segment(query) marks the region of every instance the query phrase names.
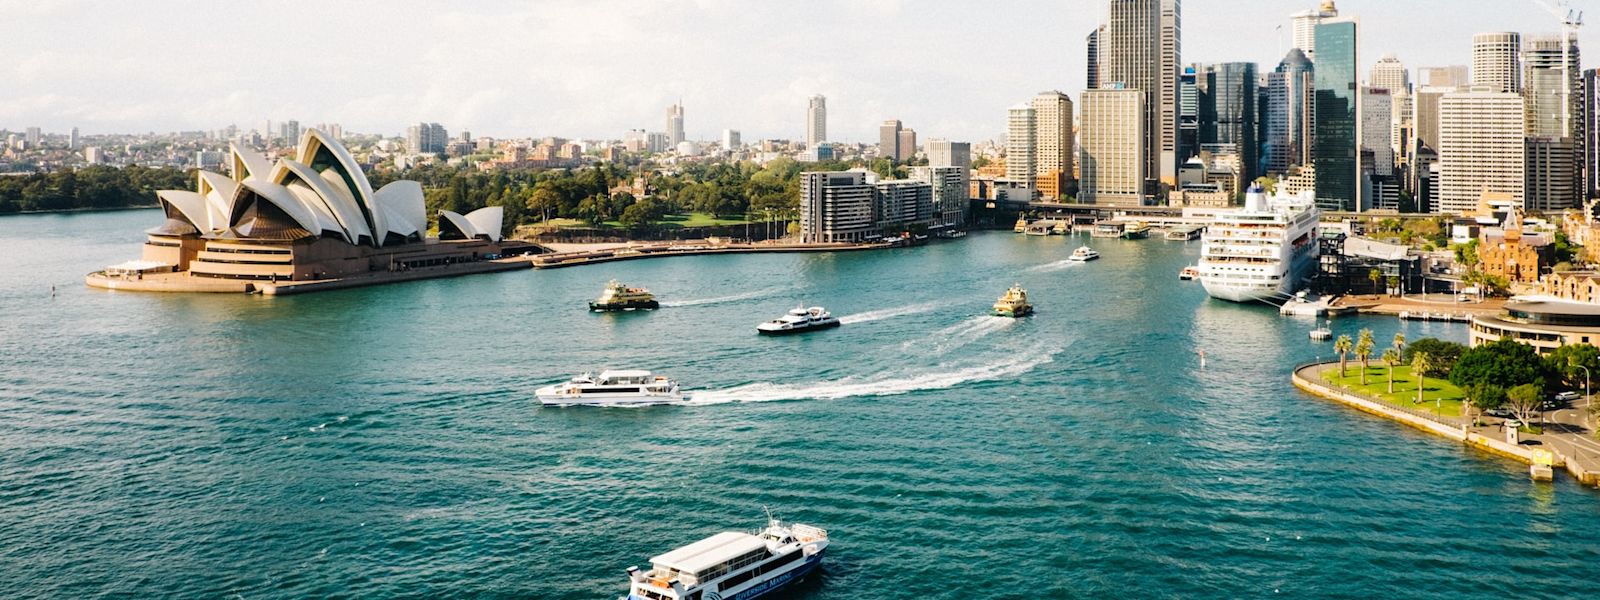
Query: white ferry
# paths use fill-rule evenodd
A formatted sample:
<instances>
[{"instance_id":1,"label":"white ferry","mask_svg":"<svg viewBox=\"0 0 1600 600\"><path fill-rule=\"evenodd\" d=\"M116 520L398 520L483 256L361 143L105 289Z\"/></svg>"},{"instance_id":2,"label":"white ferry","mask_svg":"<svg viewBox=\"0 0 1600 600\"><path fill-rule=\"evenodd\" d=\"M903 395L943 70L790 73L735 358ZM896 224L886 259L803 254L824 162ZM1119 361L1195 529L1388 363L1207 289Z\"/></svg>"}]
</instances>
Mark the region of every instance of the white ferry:
<instances>
[{"instance_id":1,"label":"white ferry","mask_svg":"<svg viewBox=\"0 0 1600 600\"><path fill-rule=\"evenodd\" d=\"M626 600L748 600L764 596L799 580L817 568L829 543L828 533L823 529L801 524L786 526L776 519L769 519L768 526L757 534L724 532L653 558L650 571L642 571L637 567L629 568L630 590Z\"/></svg>"},{"instance_id":2,"label":"white ferry","mask_svg":"<svg viewBox=\"0 0 1600 600\"><path fill-rule=\"evenodd\" d=\"M1075 250L1068 260L1072 262L1086 262L1100 258L1099 252L1087 246L1083 246Z\"/></svg>"},{"instance_id":3,"label":"white ferry","mask_svg":"<svg viewBox=\"0 0 1600 600\"><path fill-rule=\"evenodd\" d=\"M782 335L798 333L807 331L837 327L841 325L841 321L822 307L813 307L809 308L796 308L790 311L785 316L757 325L757 332L763 335Z\"/></svg>"},{"instance_id":4,"label":"white ferry","mask_svg":"<svg viewBox=\"0 0 1600 600\"><path fill-rule=\"evenodd\" d=\"M1247 193L1243 209L1218 212L1203 236L1202 256L1198 264L1199 278L1208 294L1215 298L1237 302L1280 300L1290 297L1315 269L1319 252L1316 232L1319 215L1312 192L1308 191L1294 197L1279 195L1269 199L1260 186L1252 186Z\"/></svg>"},{"instance_id":5,"label":"white ferry","mask_svg":"<svg viewBox=\"0 0 1600 600\"><path fill-rule=\"evenodd\" d=\"M642 370L603 371L597 378L586 372L567 382L541 388L536 391L536 396L543 405L556 406L642 406L683 402L684 398L680 391L678 383L671 379Z\"/></svg>"}]
</instances>

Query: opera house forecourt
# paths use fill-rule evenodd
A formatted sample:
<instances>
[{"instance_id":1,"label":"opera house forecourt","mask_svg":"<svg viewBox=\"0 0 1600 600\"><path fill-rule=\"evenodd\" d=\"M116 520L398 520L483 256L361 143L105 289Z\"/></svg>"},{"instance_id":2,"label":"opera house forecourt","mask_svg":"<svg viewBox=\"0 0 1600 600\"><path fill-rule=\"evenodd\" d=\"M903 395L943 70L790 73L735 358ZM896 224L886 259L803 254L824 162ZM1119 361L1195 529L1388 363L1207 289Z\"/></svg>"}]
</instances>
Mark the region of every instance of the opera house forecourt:
<instances>
[{"instance_id":1,"label":"opera house forecourt","mask_svg":"<svg viewBox=\"0 0 1600 600\"><path fill-rule=\"evenodd\" d=\"M438 238L430 238L422 188L416 181L397 181L375 190L356 160L342 144L313 128L304 133L293 155L270 164L264 156L230 147L230 176L199 170L196 191L168 190L157 192L165 222L148 231L141 258L86 275L89 286L121 290L171 292L253 292L281 294L486 272L528 268L529 262L502 258L530 247L502 240L502 207L489 207L464 215L442 210L438 219Z\"/></svg>"}]
</instances>

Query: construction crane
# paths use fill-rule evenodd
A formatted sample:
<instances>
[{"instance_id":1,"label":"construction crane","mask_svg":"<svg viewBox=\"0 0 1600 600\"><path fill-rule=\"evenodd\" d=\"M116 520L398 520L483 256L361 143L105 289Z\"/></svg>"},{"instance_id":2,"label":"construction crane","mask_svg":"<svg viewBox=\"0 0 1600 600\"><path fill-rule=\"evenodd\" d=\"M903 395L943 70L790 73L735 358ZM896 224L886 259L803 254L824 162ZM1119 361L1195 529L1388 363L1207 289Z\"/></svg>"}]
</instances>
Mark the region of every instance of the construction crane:
<instances>
[{"instance_id":1,"label":"construction crane","mask_svg":"<svg viewBox=\"0 0 1600 600\"><path fill-rule=\"evenodd\" d=\"M1562 54L1562 68L1568 71L1569 75L1565 77L1562 89L1562 131L1569 136L1574 135L1571 122L1572 106L1571 91L1575 83L1572 71L1576 71L1571 64L1570 52L1572 45L1576 43L1579 29L1583 26L1583 12L1572 7L1571 0L1558 0L1553 4L1546 0L1530 0L1543 8L1561 22L1563 27Z\"/></svg>"}]
</instances>

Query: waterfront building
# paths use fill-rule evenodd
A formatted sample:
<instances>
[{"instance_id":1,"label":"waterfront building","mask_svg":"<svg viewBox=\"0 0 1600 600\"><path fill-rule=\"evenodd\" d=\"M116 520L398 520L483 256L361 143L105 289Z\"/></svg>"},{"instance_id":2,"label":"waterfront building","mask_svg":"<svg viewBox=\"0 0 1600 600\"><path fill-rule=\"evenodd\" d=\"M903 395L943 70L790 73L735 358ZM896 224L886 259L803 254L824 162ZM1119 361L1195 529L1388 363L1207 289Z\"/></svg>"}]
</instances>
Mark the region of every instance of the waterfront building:
<instances>
[{"instance_id":1,"label":"waterfront building","mask_svg":"<svg viewBox=\"0 0 1600 600\"><path fill-rule=\"evenodd\" d=\"M925 184L929 187L934 222L934 227L961 229L966 227L970 199L968 178L970 170L965 166L949 166L931 165L910 168L910 178Z\"/></svg>"},{"instance_id":2,"label":"waterfront building","mask_svg":"<svg viewBox=\"0 0 1600 600\"><path fill-rule=\"evenodd\" d=\"M973 197L969 192L971 184L971 144L966 142L955 142L945 139L932 139L927 146L929 168L950 168L954 171L939 171L924 180L935 186L935 203L941 206L948 205L941 200L956 198L953 194L941 193L939 180L945 177L953 176L957 178L960 191L960 203L956 209L959 213L957 221L950 219L950 208L941 209L941 214L946 215L945 223L961 227L965 226L967 210L967 200Z\"/></svg>"},{"instance_id":3,"label":"waterfront building","mask_svg":"<svg viewBox=\"0 0 1600 600\"><path fill-rule=\"evenodd\" d=\"M1099 83L1101 88L1118 85L1125 90L1138 90L1145 94L1144 109L1143 143L1139 144L1144 153L1145 164L1142 171L1151 180L1175 181L1177 165L1176 154L1177 120L1177 82L1181 57L1181 0L1110 0L1106 32L1101 42Z\"/></svg>"},{"instance_id":4,"label":"waterfront building","mask_svg":"<svg viewBox=\"0 0 1600 600\"><path fill-rule=\"evenodd\" d=\"M1584 196L1582 164L1584 137L1579 52L1576 41L1561 35L1528 37L1524 41L1522 58L1523 72L1522 81L1527 117L1527 157L1525 205L1530 211L1557 211L1579 206Z\"/></svg>"},{"instance_id":5,"label":"waterfront building","mask_svg":"<svg viewBox=\"0 0 1600 600\"><path fill-rule=\"evenodd\" d=\"M1314 59L1316 52L1316 38L1315 34L1316 26L1326 19L1337 17L1338 13L1334 0L1324 0L1317 8L1296 13L1291 16L1291 26L1292 48L1299 50L1308 58Z\"/></svg>"},{"instance_id":6,"label":"waterfront building","mask_svg":"<svg viewBox=\"0 0 1600 600\"><path fill-rule=\"evenodd\" d=\"M1358 59L1358 23L1353 20L1324 20L1316 26L1315 90L1314 105L1313 159L1316 169L1316 201L1322 210L1360 211L1367 208L1362 193L1362 176L1360 162L1361 125L1357 79Z\"/></svg>"},{"instance_id":7,"label":"waterfront building","mask_svg":"<svg viewBox=\"0 0 1600 600\"><path fill-rule=\"evenodd\" d=\"M1052 172L1059 174L1072 172L1075 155L1073 126L1074 122L1073 103L1067 95L1058 91L1041 92L1031 100L1034 117L1033 175L1037 178Z\"/></svg>"},{"instance_id":8,"label":"waterfront building","mask_svg":"<svg viewBox=\"0 0 1600 600\"><path fill-rule=\"evenodd\" d=\"M918 226L930 226L934 224L934 208L933 187L930 182L913 179L879 181L873 184L874 196L874 228L881 234L897 234Z\"/></svg>"},{"instance_id":9,"label":"waterfront building","mask_svg":"<svg viewBox=\"0 0 1600 600\"><path fill-rule=\"evenodd\" d=\"M874 234L875 189L868 179L870 173L862 170L840 172L807 172L801 174L800 216L802 241L809 243L862 242Z\"/></svg>"},{"instance_id":10,"label":"waterfront building","mask_svg":"<svg viewBox=\"0 0 1600 600\"><path fill-rule=\"evenodd\" d=\"M1505 304L1504 311L1495 315L1482 315L1473 317L1469 335L1470 346L1476 347L1504 339L1511 339L1531 346L1541 355L1549 354L1561 346L1577 344L1600 345L1600 304L1567 301L1547 296L1539 295L1513 298Z\"/></svg>"},{"instance_id":11,"label":"waterfront building","mask_svg":"<svg viewBox=\"0 0 1600 600\"><path fill-rule=\"evenodd\" d=\"M1031 104L1020 104L1008 109L1007 127L1006 178L1031 187L1035 173L1038 146L1036 136L1038 132L1037 123L1037 113Z\"/></svg>"},{"instance_id":12,"label":"waterfront building","mask_svg":"<svg viewBox=\"0 0 1600 600\"><path fill-rule=\"evenodd\" d=\"M1262 140L1263 172L1285 174L1293 167L1305 164L1311 155L1311 113L1314 84L1312 62L1297 48L1290 50L1274 71L1267 76L1267 94L1264 119L1264 135Z\"/></svg>"},{"instance_id":13,"label":"waterfront building","mask_svg":"<svg viewBox=\"0 0 1600 600\"><path fill-rule=\"evenodd\" d=\"M1226 144L1232 146L1239 156L1244 178L1252 180L1259 175L1260 160L1258 143L1259 125L1256 112L1259 105L1257 93L1259 88L1255 63L1222 63L1207 66L1201 78L1203 82L1200 103L1200 145Z\"/></svg>"},{"instance_id":14,"label":"waterfront building","mask_svg":"<svg viewBox=\"0 0 1600 600\"><path fill-rule=\"evenodd\" d=\"M1520 58L1522 47L1521 34L1514 32L1491 32L1475 34L1473 38L1473 59L1471 73L1471 86L1475 88L1483 87L1492 92L1520 93L1522 89Z\"/></svg>"},{"instance_id":15,"label":"waterfront building","mask_svg":"<svg viewBox=\"0 0 1600 600\"><path fill-rule=\"evenodd\" d=\"M672 105L667 109L666 120L666 131L667 143L669 147L675 147L685 141L684 121L685 113L681 101Z\"/></svg>"},{"instance_id":16,"label":"waterfront building","mask_svg":"<svg viewBox=\"0 0 1600 600\"><path fill-rule=\"evenodd\" d=\"M807 148L814 148L827 140L827 119L826 98L821 94L810 97L808 104L806 122L806 142Z\"/></svg>"},{"instance_id":17,"label":"waterfront building","mask_svg":"<svg viewBox=\"0 0 1600 600\"><path fill-rule=\"evenodd\" d=\"M1436 212L1458 214L1477 209L1484 193L1506 194L1520 207L1525 186L1524 107L1522 98L1519 94L1492 92L1483 87L1483 91L1447 93L1439 100L1438 153L1439 178L1436 189Z\"/></svg>"},{"instance_id":18,"label":"waterfront building","mask_svg":"<svg viewBox=\"0 0 1600 600\"><path fill-rule=\"evenodd\" d=\"M147 232L140 272L172 273L162 291L242 291L252 282L327 279L474 260L499 252L502 213L499 206L464 215L441 211L438 239L425 238L428 227L420 183L398 180L374 191L360 165L343 145L315 128L303 132L295 153L272 164L261 156L233 145L228 156L229 175L199 170L196 191L166 190L156 192L166 221ZM88 283L105 287L122 287L117 281L91 276Z\"/></svg>"},{"instance_id":19,"label":"waterfront building","mask_svg":"<svg viewBox=\"0 0 1600 600\"><path fill-rule=\"evenodd\" d=\"M1125 89L1086 90L1078 107L1082 110L1080 140L1080 202L1124 206L1139 206L1144 205L1147 157L1144 145L1149 139L1144 130L1148 122L1144 117L1147 94L1139 90Z\"/></svg>"}]
</instances>

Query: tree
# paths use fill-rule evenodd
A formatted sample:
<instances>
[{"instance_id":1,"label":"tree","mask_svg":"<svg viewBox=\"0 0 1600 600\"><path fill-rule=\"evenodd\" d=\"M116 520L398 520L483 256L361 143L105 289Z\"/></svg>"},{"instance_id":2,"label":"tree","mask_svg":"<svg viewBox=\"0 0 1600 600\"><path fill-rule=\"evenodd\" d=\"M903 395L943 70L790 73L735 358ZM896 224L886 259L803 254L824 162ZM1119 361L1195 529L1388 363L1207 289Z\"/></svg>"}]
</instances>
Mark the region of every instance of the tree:
<instances>
[{"instance_id":1,"label":"tree","mask_svg":"<svg viewBox=\"0 0 1600 600\"><path fill-rule=\"evenodd\" d=\"M1424 398L1424 390L1426 373L1433 367L1430 355L1426 352L1413 352L1411 364L1412 370L1417 383L1417 404L1423 403Z\"/></svg>"},{"instance_id":2,"label":"tree","mask_svg":"<svg viewBox=\"0 0 1600 600\"><path fill-rule=\"evenodd\" d=\"M1353 342L1347 334L1339 336L1335 342L1334 347L1334 351L1340 356L1340 378L1346 377L1346 363L1348 354L1353 350Z\"/></svg>"},{"instance_id":3,"label":"tree","mask_svg":"<svg viewBox=\"0 0 1600 600\"><path fill-rule=\"evenodd\" d=\"M1463 266L1469 268L1475 267L1479 262L1477 250L1479 242L1476 238L1464 244L1459 244L1452 247L1457 262Z\"/></svg>"},{"instance_id":4,"label":"tree","mask_svg":"<svg viewBox=\"0 0 1600 600\"><path fill-rule=\"evenodd\" d=\"M1397 276L1389 276L1387 279L1387 283L1390 294L1396 293L1393 291L1401 288L1401 279Z\"/></svg>"},{"instance_id":5,"label":"tree","mask_svg":"<svg viewBox=\"0 0 1600 600\"><path fill-rule=\"evenodd\" d=\"M1406 335L1402 332L1398 332L1393 336L1392 347L1397 351L1403 351L1406 346Z\"/></svg>"},{"instance_id":6,"label":"tree","mask_svg":"<svg viewBox=\"0 0 1600 600\"><path fill-rule=\"evenodd\" d=\"M1468 406L1477 410L1479 415L1486 411L1504 406L1507 400L1507 392L1504 387L1490 383L1486 383L1473 386L1467 389L1468 397Z\"/></svg>"},{"instance_id":7,"label":"tree","mask_svg":"<svg viewBox=\"0 0 1600 600\"><path fill-rule=\"evenodd\" d=\"M1387 393L1394 394L1394 371L1401 361L1401 354L1396 348L1388 348L1382 354L1381 359L1388 367L1387 371L1388 381Z\"/></svg>"},{"instance_id":8,"label":"tree","mask_svg":"<svg viewBox=\"0 0 1600 600\"><path fill-rule=\"evenodd\" d=\"M1506 391L1507 406L1517 418L1525 424L1530 423L1532 415L1540 409L1543 393L1541 387L1535 383L1529 383L1515 386Z\"/></svg>"},{"instance_id":9,"label":"tree","mask_svg":"<svg viewBox=\"0 0 1600 600\"><path fill-rule=\"evenodd\" d=\"M1423 338L1409 344L1403 349L1402 360L1409 363L1416 352L1427 352L1431 358L1432 369L1429 375L1442 376L1447 376L1461 355L1469 349L1465 345L1431 338Z\"/></svg>"},{"instance_id":10,"label":"tree","mask_svg":"<svg viewBox=\"0 0 1600 600\"><path fill-rule=\"evenodd\" d=\"M528 200L528 208L539 213L542 221L549 221L554 213L559 215L562 203L562 195L555 186L548 182L541 182L535 185Z\"/></svg>"},{"instance_id":11,"label":"tree","mask_svg":"<svg viewBox=\"0 0 1600 600\"><path fill-rule=\"evenodd\" d=\"M1478 383L1493 383L1504 386L1514 386L1526 384L1541 383L1548 371L1544 362L1531 346L1509 339L1502 339L1497 341L1467 350L1456 362L1449 375L1449 380L1459 387L1466 388Z\"/></svg>"},{"instance_id":12,"label":"tree","mask_svg":"<svg viewBox=\"0 0 1600 600\"><path fill-rule=\"evenodd\" d=\"M1367 383L1366 378L1370 365L1369 360L1373 353L1375 348L1375 344L1373 339L1373 335L1370 329L1364 329L1359 332L1358 340L1354 348L1354 353L1362 363L1361 378L1361 382L1363 386Z\"/></svg>"},{"instance_id":13,"label":"tree","mask_svg":"<svg viewBox=\"0 0 1600 600\"><path fill-rule=\"evenodd\" d=\"M1368 278L1371 282L1375 291L1380 287L1383 279L1383 275L1380 269L1374 268L1368 272Z\"/></svg>"},{"instance_id":14,"label":"tree","mask_svg":"<svg viewBox=\"0 0 1600 600\"><path fill-rule=\"evenodd\" d=\"M1552 376L1552 384L1569 389L1582 389L1585 383L1585 367L1589 376L1593 376L1596 371L1600 371L1600 348L1587 344L1571 344L1561 346L1544 357L1547 369Z\"/></svg>"}]
</instances>

